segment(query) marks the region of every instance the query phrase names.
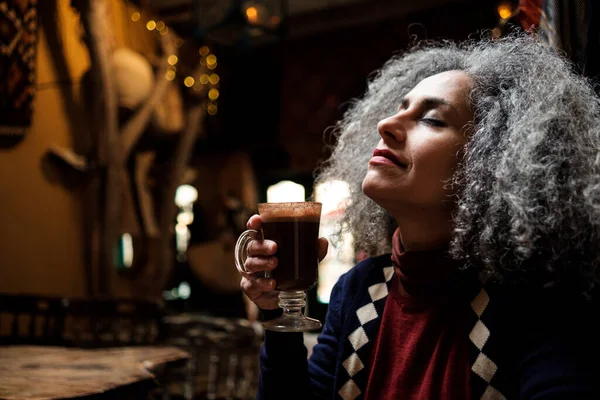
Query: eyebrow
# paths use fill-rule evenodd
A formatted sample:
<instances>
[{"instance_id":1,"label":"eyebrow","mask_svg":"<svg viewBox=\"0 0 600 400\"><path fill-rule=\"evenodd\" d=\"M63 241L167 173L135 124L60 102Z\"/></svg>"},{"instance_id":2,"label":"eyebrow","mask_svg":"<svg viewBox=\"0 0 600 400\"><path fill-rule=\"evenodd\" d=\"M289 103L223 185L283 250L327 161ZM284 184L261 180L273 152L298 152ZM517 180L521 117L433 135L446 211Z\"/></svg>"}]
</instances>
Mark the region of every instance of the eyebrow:
<instances>
[{"instance_id":1,"label":"eyebrow","mask_svg":"<svg viewBox=\"0 0 600 400\"><path fill-rule=\"evenodd\" d=\"M429 110L441 107L441 106L445 106L451 109L458 115L459 115L458 111L453 104L446 100L442 98L436 97L425 97L421 102L425 110ZM403 107L405 109L409 107L410 101L406 96L401 102L399 107Z\"/></svg>"}]
</instances>

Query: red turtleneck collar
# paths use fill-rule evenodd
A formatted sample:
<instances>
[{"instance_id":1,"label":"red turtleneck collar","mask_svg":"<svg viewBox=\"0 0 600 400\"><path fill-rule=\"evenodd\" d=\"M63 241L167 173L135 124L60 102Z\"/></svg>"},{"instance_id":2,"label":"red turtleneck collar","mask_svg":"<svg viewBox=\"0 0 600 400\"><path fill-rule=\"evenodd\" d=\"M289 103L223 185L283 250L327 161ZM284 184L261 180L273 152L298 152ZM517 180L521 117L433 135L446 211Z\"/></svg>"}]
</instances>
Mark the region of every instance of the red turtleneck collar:
<instances>
[{"instance_id":1,"label":"red turtleneck collar","mask_svg":"<svg viewBox=\"0 0 600 400\"><path fill-rule=\"evenodd\" d=\"M405 251L402 245L398 228L393 235L391 260L396 274L393 284L399 284L399 291L390 291L401 295L396 299L403 306L412 308L426 306L439 301L465 287L459 284L459 263L451 258L448 246L432 250L414 251Z\"/></svg>"},{"instance_id":2,"label":"red turtleneck collar","mask_svg":"<svg viewBox=\"0 0 600 400\"><path fill-rule=\"evenodd\" d=\"M378 335L375 339L369 366L370 372L364 400L422 399L465 400L470 399L469 386L468 335L466 317L469 310L467 291L456 262L451 259L446 248L427 251L403 251L398 230L394 235L392 260L396 273L391 282L389 295L384 308Z\"/></svg>"}]
</instances>

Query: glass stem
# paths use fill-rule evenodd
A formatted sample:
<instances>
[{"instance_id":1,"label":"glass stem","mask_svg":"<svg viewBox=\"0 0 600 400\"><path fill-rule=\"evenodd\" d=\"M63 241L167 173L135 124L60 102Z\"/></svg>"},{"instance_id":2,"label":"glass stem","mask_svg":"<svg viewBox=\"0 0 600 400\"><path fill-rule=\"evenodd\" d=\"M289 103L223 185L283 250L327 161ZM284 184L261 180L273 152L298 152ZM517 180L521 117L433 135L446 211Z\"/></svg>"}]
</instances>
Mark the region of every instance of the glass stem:
<instances>
[{"instance_id":1,"label":"glass stem","mask_svg":"<svg viewBox=\"0 0 600 400\"><path fill-rule=\"evenodd\" d=\"M301 291L291 291L287 292L283 291L279 295L279 307L283 309L283 313L286 315L295 316L295 315L300 316L302 313L302 309L306 304L305 300L306 296L305 292Z\"/></svg>"}]
</instances>

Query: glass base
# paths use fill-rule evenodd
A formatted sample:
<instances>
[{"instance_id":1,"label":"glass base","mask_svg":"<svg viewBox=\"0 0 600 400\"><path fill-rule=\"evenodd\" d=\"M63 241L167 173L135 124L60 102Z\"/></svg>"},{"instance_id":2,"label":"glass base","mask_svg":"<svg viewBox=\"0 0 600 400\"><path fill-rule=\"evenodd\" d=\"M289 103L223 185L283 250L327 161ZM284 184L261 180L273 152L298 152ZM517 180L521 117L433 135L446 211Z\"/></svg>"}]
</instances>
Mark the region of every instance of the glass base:
<instances>
[{"instance_id":1,"label":"glass base","mask_svg":"<svg viewBox=\"0 0 600 400\"><path fill-rule=\"evenodd\" d=\"M305 316L301 314L283 314L283 315L275 319L264 322L263 325L264 329L279 332L305 332L319 329L323 326L320 321Z\"/></svg>"}]
</instances>

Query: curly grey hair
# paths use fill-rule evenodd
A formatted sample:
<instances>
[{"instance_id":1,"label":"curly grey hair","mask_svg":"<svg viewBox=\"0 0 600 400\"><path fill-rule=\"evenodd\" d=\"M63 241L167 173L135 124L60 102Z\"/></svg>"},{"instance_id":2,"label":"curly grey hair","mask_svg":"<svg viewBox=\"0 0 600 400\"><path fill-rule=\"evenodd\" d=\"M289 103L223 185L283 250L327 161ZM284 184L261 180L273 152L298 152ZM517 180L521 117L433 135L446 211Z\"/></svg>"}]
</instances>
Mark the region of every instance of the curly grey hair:
<instances>
[{"instance_id":1,"label":"curly grey hair","mask_svg":"<svg viewBox=\"0 0 600 400\"><path fill-rule=\"evenodd\" d=\"M484 40L461 43L424 43L390 59L370 80L364 97L353 103L335 129L337 144L330 157L317 172L316 183L337 178L347 182L351 189L351 200L339 230L350 230L360 248L372 255L389 251L395 222L387 212L363 194L361 186L372 150L378 144L377 122L394 113L401 99L422 79L448 70L464 70L474 79L474 87L470 96L475 111L473 130L452 183L457 189L453 236L450 248L453 257L465 261L465 268L474 268L488 277L511 282L542 282L562 280L575 283L585 292L591 289L598 274L600 235L600 102L589 82L574 73L571 64L534 36L522 34L513 34L499 40Z\"/></svg>"}]
</instances>

